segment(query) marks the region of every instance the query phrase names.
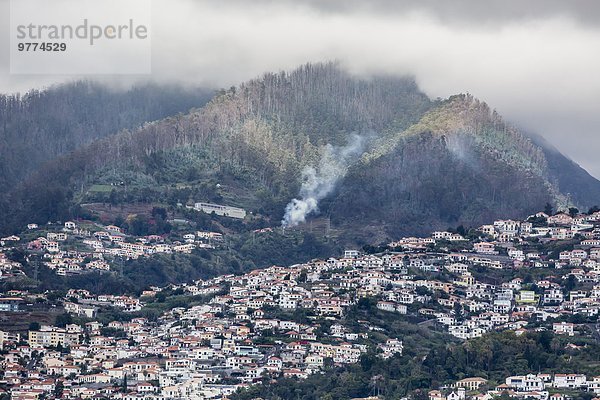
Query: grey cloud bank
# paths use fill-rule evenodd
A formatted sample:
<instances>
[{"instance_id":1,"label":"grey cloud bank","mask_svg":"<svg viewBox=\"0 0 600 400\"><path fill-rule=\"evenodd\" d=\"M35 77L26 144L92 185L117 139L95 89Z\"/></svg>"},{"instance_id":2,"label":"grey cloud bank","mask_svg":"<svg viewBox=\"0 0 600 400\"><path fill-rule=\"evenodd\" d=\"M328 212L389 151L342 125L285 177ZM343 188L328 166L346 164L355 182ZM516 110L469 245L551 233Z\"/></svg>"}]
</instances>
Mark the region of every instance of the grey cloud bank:
<instances>
[{"instance_id":1,"label":"grey cloud bank","mask_svg":"<svg viewBox=\"0 0 600 400\"><path fill-rule=\"evenodd\" d=\"M508 22L522 21L560 16L565 16L575 19L579 22L593 26L600 26L600 9L596 0L573 0L569 1L559 0L487 0L483 1L471 0L450 0L446 1L434 0L326 0L257 0L263 4L283 3L294 4L302 3L323 12L333 14L351 12L357 10L363 13L384 15L397 14L405 14L409 12L420 12L429 14L446 23L477 25L493 25ZM234 0L241 4L245 0Z\"/></svg>"},{"instance_id":2,"label":"grey cloud bank","mask_svg":"<svg viewBox=\"0 0 600 400\"><path fill-rule=\"evenodd\" d=\"M366 76L379 73L415 76L422 89L432 97L444 97L461 92L469 92L487 102L515 124L542 135L596 176L600 178L600 161L597 154L600 149L600 77L600 1L582 1L535 0L529 1L397 1L385 0L279 1L153 0L152 79L158 81L182 81L214 87L227 87L269 71L293 68L308 61L336 60L353 73ZM4 61L0 69L0 91L8 92L42 86L78 77L50 76L10 77ZM6 36L8 1L0 0L0 47L8 46ZM131 80L110 76L97 76L100 81L127 83ZM128 62L126 57L113 62Z\"/></svg>"}]
</instances>

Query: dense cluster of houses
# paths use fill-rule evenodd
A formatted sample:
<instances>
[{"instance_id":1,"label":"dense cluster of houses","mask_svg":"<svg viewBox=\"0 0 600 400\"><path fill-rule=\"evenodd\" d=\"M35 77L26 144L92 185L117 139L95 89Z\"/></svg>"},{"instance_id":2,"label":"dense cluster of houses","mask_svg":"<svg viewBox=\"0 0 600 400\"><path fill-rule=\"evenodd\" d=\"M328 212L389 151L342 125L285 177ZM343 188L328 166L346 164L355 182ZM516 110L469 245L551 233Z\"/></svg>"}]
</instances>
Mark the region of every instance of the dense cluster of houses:
<instances>
[{"instance_id":1,"label":"dense cluster of houses","mask_svg":"<svg viewBox=\"0 0 600 400\"><path fill-rule=\"evenodd\" d=\"M204 295L211 299L204 304L188 308L174 308L168 311L156 322L137 317L126 323L114 321L104 326L95 320L81 325L71 324L64 327L45 326L29 331L27 339L7 336L2 344L8 354L1 360L5 372L3 378L14 398L34 398L43 393L47 395L55 393L59 384L62 398L87 398L97 396L132 399L145 398L169 399L174 398L221 398L268 375L304 378L319 371L328 362L340 364L357 362L368 347L360 341L369 335L353 333L340 323L333 324L327 332L317 334L317 326L280 318L265 317L265 308L290 310L300 307L311 308L323 316L339 317L351 301L339 299L326 285L317 284L307 288L299 284L297 278L306 272L306 266L295 266L290 268L274 267L240 276L226 276L182 286L183 290L195 295ZM93 296L84 290L70 290L64 308L71 313L84 313L89 302L109 301L122 308L133 299L122 296ZM381 357L389 357L402 351L402 341L391 338L379 345ZM272 342L263 342L264 337L281 338ZM147 297L157 294L156 290L143 293ZM313 270L329 269L328 263ZM94 313L85 314L93 319Z\"/></svg>"},{"instance_id":2,"label":"dense cluster of houses","mask_svg":"<svg viewBox=\"0 0 600 400\"><path fill-rule=\"evenodd\" d=\"M378 254L365 254L348 249L343 256L284 267L274 266L240 275L227 275L168 288L205 299L200 305L170 308L156 321L135 317L128 322L112 321L103 326L96 317L99 310L110 306L128 314L142 310L145 302L161 293L162 288L152 288L139 296L93 295L83 290L70 290L62 301L65 311L88 322L61 327L43 325L22 335L0 331L2 384L15 400L47 397L74 398L169 399L222 398L267 376L304 378L320 371L328 364L356 363L371 347L382 359L403 353L403 337L385 336L386 329L364 320L350 326L344 317L363 298L381 313L408 314L442 326L452 335L464 340L480 336L491 330L514 330L518 335L532 329L546 329L565 336L587 334L586 327L569 321L573 315L595 316L600 309L600 213L582 216L559 214L552 216L539 213L525 221L499 221L480 227L476 236L469 236L451 232L435 232L428 238L403 238L389 244L390 251ZM162 237L130 238L111 225L92 234L81 231L75 223L66 223L63 230L29 242L30 251L43 251L46 262L59 273L74 264L84 268L110 269L110 255L137 257L161 251L182 251L179 246L209 245L221 236L207 231L185 234L183 243L165 243ZM541 374L506 378L506 382L491 389L483 378L469 378L430 393L430 400L462 400L468 392L484 387L488 390L475 396L485 400L504 391L515 397L531 397L548 400L548 387L600 391L600 378L589 379L582 375ZM528 282L514 276L503 282L490 283L477 270L520 270L538 268L556 272ZM554 255L532 250L532 243L549 243L568 240L571 245ZM89 253L47 246L67 240L69 234L81 238L81 245L92 249ZM0 252L0 271L19 269ZM19 237L1 239L6 247L19 242ZM299 310L308 318L300 322L292 316ZM454 244L460 244L464 251L450 251Z\"/></svg>"},{"instance_id":3,"label":"dense cluster of houses","mask_svg":"<svg viewBox=\"0 0 600 400\"><path fill-rule=\"evenodd\" d=\"M74 221L67 221L58 230L54 225L44 236L40 236L23 244L30 254L41 255L45 265L61 276L95 270L110 271L110 260L116 257L127 259L134 259L159 253L189 253L198 248L212 249L223 240L223 234L216 232L210 232L202 231L183 233L180 240L167 241L165 236L151 235L140 237L125 234L120 227L112 225L104 226L94 225L95 232L81 228ZM0 249L0 273L8 277L23 273L19 265L13 262L7 262ZM21 245L22 239L18 236L10 236L0 240L0 248L7 246L13 247ZM40 227L36 224L28 224L29 234L39 231Z\"/></svg>"}]
</instances>

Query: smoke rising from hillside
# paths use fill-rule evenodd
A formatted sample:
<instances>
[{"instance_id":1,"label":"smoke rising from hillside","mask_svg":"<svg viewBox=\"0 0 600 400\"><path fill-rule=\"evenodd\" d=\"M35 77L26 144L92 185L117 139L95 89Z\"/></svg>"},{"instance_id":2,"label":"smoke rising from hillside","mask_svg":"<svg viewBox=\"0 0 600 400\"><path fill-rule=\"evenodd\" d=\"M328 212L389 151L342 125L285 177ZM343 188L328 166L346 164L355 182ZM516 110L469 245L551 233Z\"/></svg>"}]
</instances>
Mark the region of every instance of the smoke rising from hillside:
<instances>
[{"instance_id":1,"label":"smoke rising from hillside","mask_svg":"<svg viewBox=\"0 0 600 400\"><path fill-rule=\"evenodd\" d=\"M354 134L349 140L347 145L340 147L330 145L324 146L318 167L306 166L302 172L302 182L299 197L290 201L286 207L282 225L285 227L295 226L306 221L307 216L318 211L318 203L333 191L340 179L344 177L351 162L357 158L363 152L365 145L365 137Z\"/></svg>"}]
</instances>

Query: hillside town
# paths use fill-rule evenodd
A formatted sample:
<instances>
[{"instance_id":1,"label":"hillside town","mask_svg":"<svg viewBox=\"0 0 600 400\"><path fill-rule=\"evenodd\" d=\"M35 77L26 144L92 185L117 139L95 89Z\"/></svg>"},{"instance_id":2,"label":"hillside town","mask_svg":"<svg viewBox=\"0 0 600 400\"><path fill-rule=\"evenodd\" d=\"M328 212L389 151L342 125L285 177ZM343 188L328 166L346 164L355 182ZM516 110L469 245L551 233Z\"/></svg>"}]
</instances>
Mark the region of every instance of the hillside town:
<instances>
[{"instance_id":1,"label":"hillside town","mask_svg":"<svg viewBox=\"0 0 600 400\"><path fill-rule=\"evenodd\" d=\"M356 363L370 351L382 359L401 356L406 349L402 336L390 334L383 324L351 317L358 306L392 319L407 319L445 334L457 342L473 339L494 331L512 331L516 335L545 331L567 338L585 336L600 340L596 322L600 307L600 210L583 214L572 210L555 214L540 212L523 221L499 220L472 230L439 231L425 238L404 237L372 251L350 249L336 257L287 266L276 266L163 287L150 287L139 295L95 294L83 289L70 289L63 298L53 299L64 316L52 324L31 323L25 331L0 331L0 393L15 399L76 399L99 398L124 399L223 399L266 378L306 378L332 366ZM200 248L211 250L224 240L222 233L198 231L184 233L177 237L126 235L118 226L96 226L95 232L70 220L60 226L40 227L32 223L24 234L0 239L0 279L7 280L26 274L20 264L9 256L14 248L22 249L30 257L41 257L47 267L62 276L96 270L112 274L114 259L148 257L158 253L190 253ZM521 376L506 376L503 382L492 382L482 377L469 377L429 391L429 400L490 399L504 394L516 398L564 400L576 390L600 396L600 377L568 372L529 371ZM16 289L1 294L0 312L16 316L35 304L50 301L48 294ZM189 299L167 308L155 319L138 316L148 305L168 304L171 298Z\"/></svg>"}]
</instances>

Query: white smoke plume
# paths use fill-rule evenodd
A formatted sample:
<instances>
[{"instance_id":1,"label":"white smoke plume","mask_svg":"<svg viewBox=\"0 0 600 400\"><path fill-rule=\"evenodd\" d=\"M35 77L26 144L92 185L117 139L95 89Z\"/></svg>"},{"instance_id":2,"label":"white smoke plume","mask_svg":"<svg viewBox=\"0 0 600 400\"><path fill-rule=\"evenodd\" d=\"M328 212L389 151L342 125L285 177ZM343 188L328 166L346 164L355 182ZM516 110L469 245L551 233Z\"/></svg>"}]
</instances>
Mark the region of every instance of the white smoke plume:
<instances>
[{"instance_id":1,"label":"white smoke plume","mask_svg":"<svg viewBox=\"0 0 600 400\"><path fill-rule=\"evenodd\" d=\"M347 145L339 147L328 144L324 147L319 163L317 167L311 166L305 167L302 172L302 183L298 198L291 200L286 207L284 217L281 224L285 227L291 227L305 222L308 215L318 212L318 202L331 193L340 179L344 177L351 162L359 156L363 151L365 143L364 137L357 135L353 135L349 140Z\"/></svg>"}]
</instances>

